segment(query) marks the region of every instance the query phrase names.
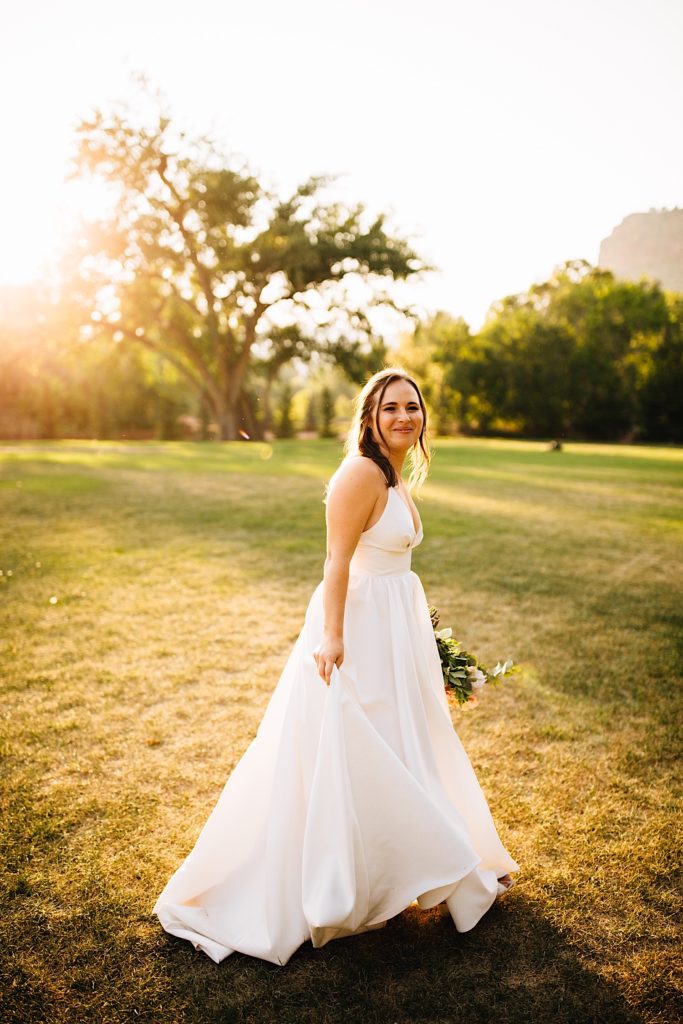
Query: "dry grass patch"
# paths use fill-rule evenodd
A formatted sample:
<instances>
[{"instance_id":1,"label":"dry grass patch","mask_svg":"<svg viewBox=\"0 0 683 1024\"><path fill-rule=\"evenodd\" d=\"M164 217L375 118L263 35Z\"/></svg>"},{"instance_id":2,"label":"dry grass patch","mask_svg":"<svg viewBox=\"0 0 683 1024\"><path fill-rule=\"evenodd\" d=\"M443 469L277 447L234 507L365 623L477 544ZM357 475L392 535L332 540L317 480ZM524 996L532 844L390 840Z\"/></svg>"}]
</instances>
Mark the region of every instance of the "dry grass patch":
<instances>
[{"instance_id":1,"label":"dry grass patch","mask_svg":"<svg viewBox=\"0 0 683 1024\"><path fill-rule=\"evenodd\" d=\"M150 909L161 886L190 848L230 772L251 740L296 635L324 561L323 484L340 456L335 442L286 442L264 445L54 443L9 445L1 453L0 649L4 708L0 755L3 789L3 1019L14 1024L77 1022L317 1022L452 1022L498 1024L644 1021L671 1024L678 1015L675 932L680 815L679 769L680 569L678 543L682 456L677 450L571 445L558 454L530 442L440 442L421 508L426 537L413 559L431 601L484 661L511 655L525 667L522 675L455 722L485 789L504 840L523 867L516 889L470 933L461 936L439 914L410 908L380 931L313 950L307 943L283 970L237 954L218 966L161 930Z\"/></svg>"}]
</instances>

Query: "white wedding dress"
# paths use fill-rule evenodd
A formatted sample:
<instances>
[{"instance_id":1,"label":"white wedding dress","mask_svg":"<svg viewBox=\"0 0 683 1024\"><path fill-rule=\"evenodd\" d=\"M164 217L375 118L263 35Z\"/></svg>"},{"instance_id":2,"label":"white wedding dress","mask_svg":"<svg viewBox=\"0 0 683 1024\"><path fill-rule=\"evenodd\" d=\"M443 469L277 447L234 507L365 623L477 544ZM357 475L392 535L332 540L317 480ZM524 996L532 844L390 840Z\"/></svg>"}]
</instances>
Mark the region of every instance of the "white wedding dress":
<instances>
[{"instance_id":1,"label":"white wedding dress","mask_svg":"<svg viewBox=\"0 0 683 1024\"><path fill-rule=\"evenodd\" d=\"M192 850L160 894L153 908L166 932L188 940L218 963L236 950L283 966L306 939L318 948L334 938L378 928L416 900L425 909L444 901L459 932L475 925L497 897L497 877L519 868L501 843L475 773L451 721L427 600L418 576L411 569L411 551L422 539L422 525L416 532L411 511L396 488L390 488L381 518L362 534L351 562L344 622L344 659L341 669L334 668L329 688L319 676L313 655L323 631L322 582L311 596L302 630L291 651L255 737L227 781Z\"/></svg>"}]
</instances>

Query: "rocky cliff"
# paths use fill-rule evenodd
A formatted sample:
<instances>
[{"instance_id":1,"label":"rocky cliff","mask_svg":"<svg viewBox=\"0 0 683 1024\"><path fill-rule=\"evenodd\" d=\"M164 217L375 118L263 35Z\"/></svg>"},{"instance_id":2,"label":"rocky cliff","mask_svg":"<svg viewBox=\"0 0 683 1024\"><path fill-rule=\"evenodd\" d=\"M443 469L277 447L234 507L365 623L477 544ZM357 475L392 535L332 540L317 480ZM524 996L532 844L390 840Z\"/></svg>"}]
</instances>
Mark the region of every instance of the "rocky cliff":
<instances>
[{"instance_id":1,"label":"rocky cliff","mask_svg":"<svg viewBox=\"0 0 683 1024\"><path fill-rule=\"evenodd\" d=\"M634 280L646 275L659 281L665 289L683 292L683 209L675 208L670 210L651 210L646 213L637 213L627 216L600 245L599 266L611 270L618 277Z\"/></svg>"}]
</instances>

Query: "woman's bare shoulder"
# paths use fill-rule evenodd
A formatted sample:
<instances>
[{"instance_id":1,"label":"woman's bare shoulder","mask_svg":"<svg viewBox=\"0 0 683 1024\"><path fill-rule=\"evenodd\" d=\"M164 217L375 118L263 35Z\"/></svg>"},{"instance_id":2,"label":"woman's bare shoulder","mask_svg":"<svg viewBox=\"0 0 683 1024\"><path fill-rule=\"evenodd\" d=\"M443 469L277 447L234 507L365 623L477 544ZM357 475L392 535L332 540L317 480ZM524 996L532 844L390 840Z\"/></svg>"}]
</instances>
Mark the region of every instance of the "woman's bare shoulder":
<instances>
[{"instance_id":1,"label":"woman's bare shoulder","mask_svg":"<svg viewBox=\"0 0 683 1024\"><path fill-rule=\"evenodd\" d=\"M346 476L350 474L353 479L368 480L384 480L384 474L378 465L373 459L363 455L353 455L344 460L338 469L344 472Z\"/></svg>"},{"instance_id":2,"label":"woman's bare shoulder","mask_svg":"<svg viewBox=\"0 0 683 1024\"><path fill-rule=\"evenodd\" d=\"M370 458L360 455L346 457L331 478L328 485L328 496L333 487L340 486L341 490L347 494L367 490L378 492L386 485L384 476L379 466Z\"/></svg>"}]
</instances>

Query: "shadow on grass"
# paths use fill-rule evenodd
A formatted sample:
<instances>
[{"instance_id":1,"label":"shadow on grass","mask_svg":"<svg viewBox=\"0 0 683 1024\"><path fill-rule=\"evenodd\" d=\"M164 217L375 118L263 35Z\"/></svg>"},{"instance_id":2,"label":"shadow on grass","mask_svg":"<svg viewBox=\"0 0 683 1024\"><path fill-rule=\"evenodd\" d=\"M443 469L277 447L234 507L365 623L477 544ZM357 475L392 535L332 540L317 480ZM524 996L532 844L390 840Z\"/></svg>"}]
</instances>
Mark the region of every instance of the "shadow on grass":
<instances>
[{"instance_id":1,"label":"shadow on grass","mask_svg":"<svg viewBox=\"0 0 683 1024\"><path fill-rule=\"evenodd\" d=\"M496 905L471 933L458 934L450 920L437 913L408 909L377 932L332 942L319 951L306 942L283 969L236 953L217 966L182 941L168 937L161 960L185 1009L184 1020L197 1024L239 1024L332 1024L361 1021L370 1024L425 1022L520 1024L524 1022L563 1024L595 1024L640 1022L647 1019L626 1004L620 992L582 963L579 954L548 922L518 898L505 907Z\"/></svg>"},{"instance_id":2,"label":"shadow on grass","mask_svg":"<svg viewBox=\"0 0 683 1024\"><path fill-rule=\"evenodd\" d=\"M473 931L459 935L448 917L409 908L379 931L332 942L318 951L306 942L283 968L237 953L217 965L185 941L166 935L146 914L130 920L130 907L105 903L80 913L63 929L47 929L39 958L43 960L41 973L16 964L5 984L3 1019L8 1024L145 1021L163 1024L435 1024L635 1024L676 1019L673 993L658 985L644 1008L630 1007L619 990L581 961L578 950L519 896L493 908ZM40 932L39 921L33 921L33 934Z\"/></svg>"}]
</instances>

